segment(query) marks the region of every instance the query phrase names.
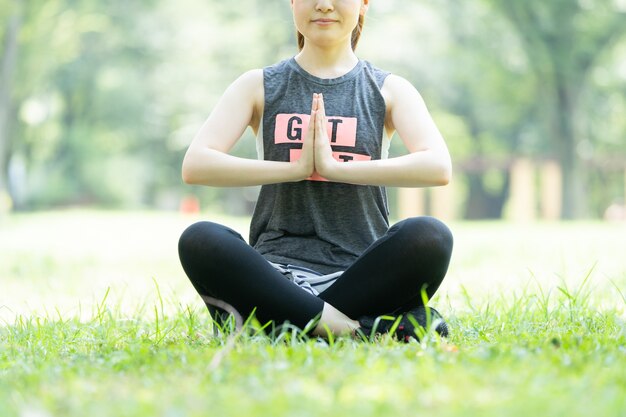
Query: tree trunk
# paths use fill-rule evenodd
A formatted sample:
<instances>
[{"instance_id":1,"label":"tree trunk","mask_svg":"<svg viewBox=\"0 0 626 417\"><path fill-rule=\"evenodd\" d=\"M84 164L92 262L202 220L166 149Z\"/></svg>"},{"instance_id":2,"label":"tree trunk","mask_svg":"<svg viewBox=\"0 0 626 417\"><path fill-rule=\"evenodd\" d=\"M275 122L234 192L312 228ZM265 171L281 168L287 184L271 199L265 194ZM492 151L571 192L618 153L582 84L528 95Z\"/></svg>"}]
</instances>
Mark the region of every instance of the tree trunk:
<instances>
[{"instance_id":1,"label":"tree trunk","mask_svg":"<svg viewBox=\"0 0 626 417\"><path fill-rule=\"evenodd\" d=\"M498 219L502 218L503 208L508 194L509 184L509 175L507 172L503 187L495 194L488 191L485 187L483 182L484 172L467 172L467 176L469 187L468 199L466 205L464 218L468 220L491 219Z\"/></svg>"},{"instance_id":2,"label":"tree trunk","mask_svg":"<svg viewBox=\"0 0 626 417\"><path fill-rule=\"evenodd\" d=\"M9 194L8 179L8 165L10 158L11 122L10 124L13 103L12 96L12 91L13 77L17 61L18 42L17 38L21 23L19 5L15 12L9 17L4 36L5 41L0 58L0 196Z\"/></svg>"},{"instance_id":3,"label":"tree trunk","mask_svg":"<svg viewBox=\"0 0 626 417\"><path fill-rule=\"evenodd\" d=\"M556 102L555 124L557 137L556 138L557 150L562 170L562 219L575 219L583 217L587 214L584 190L585 178L580 166L580 160L577 154L576 134L574 125L576 116L575 93L568 87L564 81L557 79L555 84Z\"/></svg>"}]
</instances>

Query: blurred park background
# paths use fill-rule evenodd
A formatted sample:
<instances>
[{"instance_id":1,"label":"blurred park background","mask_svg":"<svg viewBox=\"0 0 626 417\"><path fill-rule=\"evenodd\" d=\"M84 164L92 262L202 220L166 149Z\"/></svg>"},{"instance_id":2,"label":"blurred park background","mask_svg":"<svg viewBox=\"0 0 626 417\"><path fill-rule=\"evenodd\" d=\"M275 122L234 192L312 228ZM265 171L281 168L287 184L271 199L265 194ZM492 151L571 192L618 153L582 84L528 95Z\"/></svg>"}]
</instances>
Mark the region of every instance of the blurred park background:
<instances>
[{"instance_id":1,"label":"blurred park background","mask_svg":"<svg viewBox=\"0 0 626 417\"><path fill-rule=\"evenodd\" d=\"M242 72L274 63L297 53L289 0L147 0L130 2L119 0L0 0L0 212L18 212L75 207L176 210L183 206L245 216L251 212L258 189L215 189L186 186L181 182L180 165L187 146L225 88ZM626 176L626 0L473 0L372 0L358 56L410 80L423 95L451 150L455 171L451 186L435 190L389 190L395 217L424 213L448 219L623 219ZM254 138L249 131L233 151L240 156L256 157ZM401 141L393 139L392 154L404 153Z\"/></svg>"},{"instance_id":2,"label":"blurred park background","mask_svg":"<svg viewBox=\"0 0 626 417\"><path fill-rule=\"evenodd\" d=\"M626 0L372 0L357 55L410 80L421 92L450 149L455 170L450 186L433 189L389 189L392 222L416 214L432 214L446 221L454 233L455 247L449 272L432 302L452 324L452 340L460 350L381 349L330 349L308 345L297 355L245 342L215 373L206 366L221 355L220 340L211 343L205 307L183 272L177 257L177 239L188 224L205 218L230 226L245 236L258 189L193 187L181 183L181 163L187 147L226 87L245 70L267 66L298 53L288 0L0 0L0 369L0 412L1 416L168 415L244 415L310 415L299 412L314 400L311 415L338 415L335 400L344 389L332 381L335 377L354 392L347 414L366 415L364 404L386 400L404 415L423 409L444 415L622 415L625 381L618 370L623 368L626 301ZM249 130L232 152L240 156L256 158L255 140ZM176 320L193 324L188 335L169 326ZM405 153L401 140L392 139L391 155ZM299 403L281 414L290 401ZM416 383L424 390L415 396Z\"/></svg>"}]
</instances>

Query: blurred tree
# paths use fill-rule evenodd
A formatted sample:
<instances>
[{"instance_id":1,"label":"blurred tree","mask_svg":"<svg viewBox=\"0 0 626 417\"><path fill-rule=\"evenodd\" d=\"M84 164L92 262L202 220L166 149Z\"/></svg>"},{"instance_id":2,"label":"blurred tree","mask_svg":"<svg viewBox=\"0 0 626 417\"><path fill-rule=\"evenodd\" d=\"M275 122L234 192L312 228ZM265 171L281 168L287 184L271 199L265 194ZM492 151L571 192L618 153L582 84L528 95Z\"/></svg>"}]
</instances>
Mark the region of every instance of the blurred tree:
<instances>
[{"instance_id":1,"label":"blurred tree","mask_svg":"<svg viewBox=\"0 0 626 417\"><path fill-rule=\"evenodd\" d=\"M16 112L13 99L14 94L13 87L17 65L18 37L22 24L23 5L21 0L16 0L0 8L0 20L4 29L0 34L1 47L0 52L0 200L9 193L8 184L8 166L12 144L12 131L14 127L12 121Z\"/></svg>"},{"instance_id":2,"label":"blurred tree","mask_svg":"<svg viewBox=\"0 0 626 417\"><path fill-rule=\"evenodd\" d=\"M148 42L150 27L149 12L154 9L157 1L145 1L131 4L121 1L103 3L93 0L51 0L43 4L33 1L20 2L22 7L14 7L15 13L21 12L22 22L18 35L19 56L15 64L19 76L14 80L10 108L14 109L12 137L19 138L6 148L4 160L9 162L9 172L22 173L10 182L17 208L88 202L111 205L127 201L138 201L145 197L143 183L150 182L152 165L145 155L154 156L154 145L164 135L149 128L154 91L148 81L155 61L155 51ZM130 173L136 181L127 181Z\"/></svg>"},{"instance_id":3,"label":"blurred tree","mask_svg":"<svg viewBox=\"0 0 626 417\"><path fill-rule=\"evenodd\" d=\"M583 140L579 144L577 150L591 176L588 197L592 212L597 217L603 216L608 207L614 204L623 204L626 199L626 120L624 116L626 112L626 42L621 42L617 47L607 53L600 63L591 74L590 80L581 99L585 104L587 115L585 122L581 128Z\"/></svg>"},{"instance_id":4,"label":"blurred tree","mask_svg":"<svg viewBox=\"0 0 626 417\"><path fill-rule=\"evenodd\" d=\"M176 2L164 2L160 12L171 36L167 41L167 53L158 69L160 84L167 85L170 92L167 103L160 103L170 115L170 132L167 140L173 155L177 158L175 177L180 183L180 167L182 156L193 137L219 98L230 84L245 71L266 66L295 53L297 49L289 3L282 0L245 0L235 3L216 0L201 2L194 0L180 0ZM215 209L223 209L236 214L249 214L257 194L257 188L215 188L180 186L179 192L196 194L200 197L203 207L210 206ZM251 130L247 130L232 152L238 156L256 158L256 142Z\"/></svg>"},{"instance_id":5,"label":"blurred tree","mask_svg":"<svg viewBox=\"0 0 626 417\"><path fill-rule=\"evenodd\" d=\"M532 93L532 83L520 76L524 73L528 64L524 58L519 43L505 21L493 16L492 12L481 3L452 0L445 0L436 4L449 37L444 54L438 58L448 64L440 74L441 82L437 84L441 89L443 94L441 105L461 118L466 126L467 141L460 147L451 144L451 150L464 175L468 187L464 215L466 219L500 218L508 196L509 186L509 165L512 157L518 154L532 152L537 145L528 140L528 131L533 129L530 115L534 100Z\"/></svg>"},{"instance_id":6,"label":"blurred tree","mask_svg":"<svg viewBox=\"0 0 626 417\"><path fill-rule=\"evenodd\" d=\"M583 108L581 96L589 82L590 75L603 57L626 34L626 6L622 0L553 0L548 2L539 0L516 1L502 0L485 0L509 20L521 39L531 70L536 80L536 115L547 116L544 130L546 139L550 145L550 152L559 159L563 173L563 218L576 218L585 214L586 199L585 186L587 180L577 148L581 141L580 125L586 118L587 109Z\"/></svg>"},{"instance_id":7,"label":"blurred tree","mask_svg":"<svg viewBox=\"0 0 626 417\"><path fill-rule=\"evenodd\" d=\"M218 0L146 0L141 2L82 0L0 0L0 193L8 187L19 209L74 203L175 208L185 193L199 193L204 207L227 208L230 212L247 213L256 195L255 189L196 189L181 185L180 164L187 146L227 86L245 70L266 66L296 53L295 31L288 2L281 0L227 2ZM467 197L465 216L469 218L499 217L507 192L507 163L513 155L561 155L566 143L574 147L569 152L596 166L595 157L624 153L624 121L626 70L622 69L626 43L618 42L624 25L616 19L623 1L557 0L555 5L526 2L440 0L428 3L388 0L372 3L358 55L409 79L424 96L445 135L458 168L455 180ZM255 139L249 130L233 150L239 156L255 157ZM603 193L618 186L593 189L593 201L611 201ZM593 182L618 175L619 160L614 170L592 178ZM393 140L392 155L405 151L400 141Z\"/></svg>"}]
</instances>

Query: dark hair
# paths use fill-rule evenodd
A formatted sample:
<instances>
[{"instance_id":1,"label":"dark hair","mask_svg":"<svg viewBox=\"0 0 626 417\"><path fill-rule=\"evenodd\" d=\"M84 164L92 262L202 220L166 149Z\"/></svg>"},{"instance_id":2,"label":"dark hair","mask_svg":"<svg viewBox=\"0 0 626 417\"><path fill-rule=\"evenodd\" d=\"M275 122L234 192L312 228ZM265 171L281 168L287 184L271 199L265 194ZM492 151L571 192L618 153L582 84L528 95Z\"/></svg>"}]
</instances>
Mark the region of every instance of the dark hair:
<instances>
[{"instance_id":1,"label":"dark hair","mask_svg":"<svg viewBox=\"0 0 626 417\"><path fill-rule=\"evenodd\" d=\"M355 50L357 45L360 38L364 23L364 15L360 13L358 20L358 24L354 29L352 33L351 41L352 49ZM305 40L304 36L299 32L297 30L297 36L298 50L302 50L304 46Z\"/></svg>"}]
</instances>

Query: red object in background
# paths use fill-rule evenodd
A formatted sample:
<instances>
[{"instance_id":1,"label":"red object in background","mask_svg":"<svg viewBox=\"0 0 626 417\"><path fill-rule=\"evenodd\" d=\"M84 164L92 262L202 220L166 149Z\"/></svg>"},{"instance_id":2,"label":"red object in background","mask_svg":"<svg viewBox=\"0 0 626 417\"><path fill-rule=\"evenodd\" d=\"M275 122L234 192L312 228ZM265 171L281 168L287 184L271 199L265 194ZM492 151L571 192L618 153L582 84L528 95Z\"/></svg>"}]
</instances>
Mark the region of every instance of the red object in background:
<instances>
[{"instance_id":1,"label":"red object in background","mask_svg":"<svg viewBox=\"0 0 626 417\"><path fill-rule=\"evenodd\" d=\"M181 200L180 207L180 212L184 214L196 214L200 212L200 204L198 198L194 196L190 195L191 196L186 196Z\"/></svg>"}]
</instances>

